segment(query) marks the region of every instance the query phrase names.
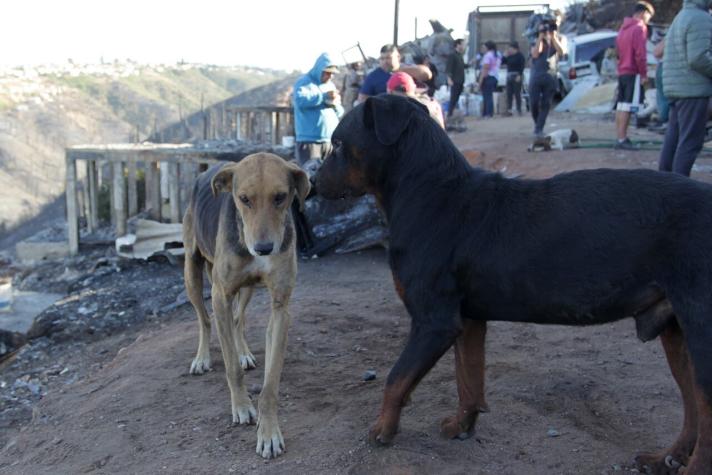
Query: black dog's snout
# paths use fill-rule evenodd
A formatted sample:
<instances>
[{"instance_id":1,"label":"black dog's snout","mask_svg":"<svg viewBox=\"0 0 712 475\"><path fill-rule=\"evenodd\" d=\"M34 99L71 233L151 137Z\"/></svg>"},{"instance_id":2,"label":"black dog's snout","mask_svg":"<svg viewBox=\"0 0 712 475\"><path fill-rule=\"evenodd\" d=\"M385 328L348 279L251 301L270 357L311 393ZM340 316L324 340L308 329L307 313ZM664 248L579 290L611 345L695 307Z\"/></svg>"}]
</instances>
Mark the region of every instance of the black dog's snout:
<instances>
[{"instance_id":1,"label":"black dog's snout","mask_svg":"<svg viewBox=\"0 0 712 475\"><path fill-rule=\"evenodd\" d=\"M274 246L272 242L260 242L255 244L254 249L256 253L262 256L267 255L269 255L273 250Z\"/></svg>"}]
</instances>

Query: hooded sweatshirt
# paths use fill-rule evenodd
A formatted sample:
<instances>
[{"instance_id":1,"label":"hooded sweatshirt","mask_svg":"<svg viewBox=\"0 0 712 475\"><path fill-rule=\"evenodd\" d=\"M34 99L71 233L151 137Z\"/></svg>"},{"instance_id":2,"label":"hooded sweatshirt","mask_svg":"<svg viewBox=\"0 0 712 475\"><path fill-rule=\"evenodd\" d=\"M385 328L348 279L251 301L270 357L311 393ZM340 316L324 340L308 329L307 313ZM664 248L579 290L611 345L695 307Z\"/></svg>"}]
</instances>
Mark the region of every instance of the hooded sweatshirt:
<instances>
[{"instance_id":1,"label":"hooded sweatshirt","mask_svg":"<svg viewBox=\"0 0 712 475\"><path fill-rule=\"evenodd\" d=\"M665 48L663 60L663 87L666 97L672 100L678 99L712 97L712 17L708 12L711 2L707 0L685 0L681 10L674 19L665 37Z\"/></svg>"},{"instance_id":2,"label":"hooded sweatshirt","mask_svg":"<svg viewBox=\"0 0 712 475\"><path fill-rule=\"evenodd\" d=\"M327 53L323 53L317 59L311 70L297 80L294 86L293 101L296 138L296 142L329 142L343 112L343 107L339 105L330 105L326 103L328 90L337 90L331 80L324 84L321 83L322 72L327 66L335 64Z\"/></svg>"},{"instance_id":3,"label":"hooded sweatshirt","mask_svg":"<svg viewBox=\"0 0 712 475\"><path fill-rule=\"evenodd\" d=\"M647 27L642 20L631 17L626 17L616 39L616 44L619 58L617 70L619 75L641 75L641 81L646 79L647 75L647 52L646 48L647 36Z\"/></svg>"}]
</instances>

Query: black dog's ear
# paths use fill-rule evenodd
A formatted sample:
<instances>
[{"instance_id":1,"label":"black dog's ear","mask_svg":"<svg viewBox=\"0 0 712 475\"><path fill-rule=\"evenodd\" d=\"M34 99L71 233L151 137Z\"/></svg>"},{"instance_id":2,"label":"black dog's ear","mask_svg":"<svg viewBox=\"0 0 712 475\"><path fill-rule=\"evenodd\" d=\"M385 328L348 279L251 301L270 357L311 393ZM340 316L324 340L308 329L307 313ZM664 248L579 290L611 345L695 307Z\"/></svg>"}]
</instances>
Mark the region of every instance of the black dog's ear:
<instances>
[{"instance_id":1,"label":"black dog's ear","mask_svg":"<svg viewBox=\"0 0 712 475\"><path fill-rule=\"evenodd\" d=\"M364 117L363 115L364 126L369 129L373 129L379 142L384 145L392 145L396 143L398 139L408 126L412 117L416 110L410 100L402 97L390 95L380 95L382 96L369 97L364 104Z\"/></svg>"}]
</instances>

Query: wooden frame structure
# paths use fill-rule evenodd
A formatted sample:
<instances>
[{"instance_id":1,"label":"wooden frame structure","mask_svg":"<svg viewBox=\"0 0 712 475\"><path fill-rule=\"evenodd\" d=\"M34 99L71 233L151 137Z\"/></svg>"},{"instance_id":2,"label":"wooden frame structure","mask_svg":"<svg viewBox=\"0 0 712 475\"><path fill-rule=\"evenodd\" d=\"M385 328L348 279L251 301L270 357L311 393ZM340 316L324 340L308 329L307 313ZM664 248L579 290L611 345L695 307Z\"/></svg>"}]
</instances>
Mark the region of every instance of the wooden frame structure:
<instances>
[{"instance_id":1,"label":"wooden frame structure","mask_svg":"<svg viewBox=\"0 0 712 475\"><path fill-rule=\"evenodd\" d=\"M95 231L99 225L98 199L101 175L98 168L102 165L109 165L111 178L109 182L111 207L111 219L117 237L126 234L128 218L139 213L138 204L137 171L142 168L145 179L145 208L153 219L161 221L165 198L169 204L168 221L176 223L181 221L192 183L202 167L223 161L238 161L248 155L259 152L272 152L288 160L293 154L293 149L288 147L254 144L235 143L230 141L210 141L205 143L177 144L156 144L152 143L126 144L83 145L66 148L66 204L70 255L76 255L80 247L79 217L84 215L89 233ZM161 170L167 175L167 196L161 196ZM84 165L86 172L82 182L78 181L78 167Z\"/></svg>"},{"instance_id":2,"label":"wooden frame structure","mask_svg":"<svg viewBox=\"0 0 712 475\"><path fill-rule=\"evenodd\" d=\"M252 107L246 106L228 106L225 110L233 116L234 132L233 137L237 140L253 141L267 144L278 145L282 143L282 137L293 134L293 107L265 106Z\"/></svg>"},{"instance_id":3,"label":"wooden frame structure","mask_svg":"<svg viewBox=\"0 0 712 475\"><path fill-rule=\"evenodd\" d=\"M193 181L201 169L221 161L238 161L251 153L270 152L288 159L293 157L293 147L281 147L282 137L293 134L294 120L292 107L264 106L234 106L225 108L219 132L209 120L203 124L203 137L211 136L230 137L230 139L218 139L195 143L175 144L160 143L81 145L67 148L65 153L66 167L66 205L70 256L78 253L80 236L79 217L84 216L89 233L99 228L99 192L103 175L112 177L108 179L111 221L117 237L126 234L128 218L139 213L137 175L139 170L143 170L145 182L145 208L151 218L160 221L166 217L171 222L181 222ZM79 169L83 164L85 173L82 181L78 181ZM168 202L168 216L163 216L164 201ZM162 181L167 184L162 194ZM231 121L225 120L226 114L232 117ZM100 167L104 167L105 173L100 173Z\"/></svg>"}]
</instances>

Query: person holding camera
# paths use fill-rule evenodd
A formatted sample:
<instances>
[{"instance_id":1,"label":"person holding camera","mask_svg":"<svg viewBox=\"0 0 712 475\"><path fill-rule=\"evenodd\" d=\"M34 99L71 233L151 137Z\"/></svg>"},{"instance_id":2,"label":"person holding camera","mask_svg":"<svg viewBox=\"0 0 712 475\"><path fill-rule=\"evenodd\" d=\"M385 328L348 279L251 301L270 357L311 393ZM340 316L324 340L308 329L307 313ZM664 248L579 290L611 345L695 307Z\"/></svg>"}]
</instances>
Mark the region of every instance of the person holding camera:
<instances>
[{"instance_id":1,"label":"person holding camera","mask_svg":"<svg viewBox=\"0 0 712 475\"><path fill-rule=\"evenodd\" d=\"M556 90L556 77L558 65L558 59L565 54L558 34L556 22L550 21L543 21L537 29L538 35L536 41L530 50L532 61L529 85L530 107L535 126L533 134L537 137L543 136L543 131L553 96Z\"/></svg>"},{"instance_id":2,"label":"person holding camera","mask_svg":"<svg viewBox=\"0 0 712 475\"><path fill-rule=\"evenodd\" d=\"M647 24L655 13L652 5L645 1L638 1L634 7L633 16L625 18L617 36L616 43L619 58L617 70L618 74L618 91L616 111L616 126L617 140L615 148L625 150L637 150L638 148L627 136L631 113L636 112L643 96L642 91L643 84L647 82Z\"/></svg>"}]
</instances>

